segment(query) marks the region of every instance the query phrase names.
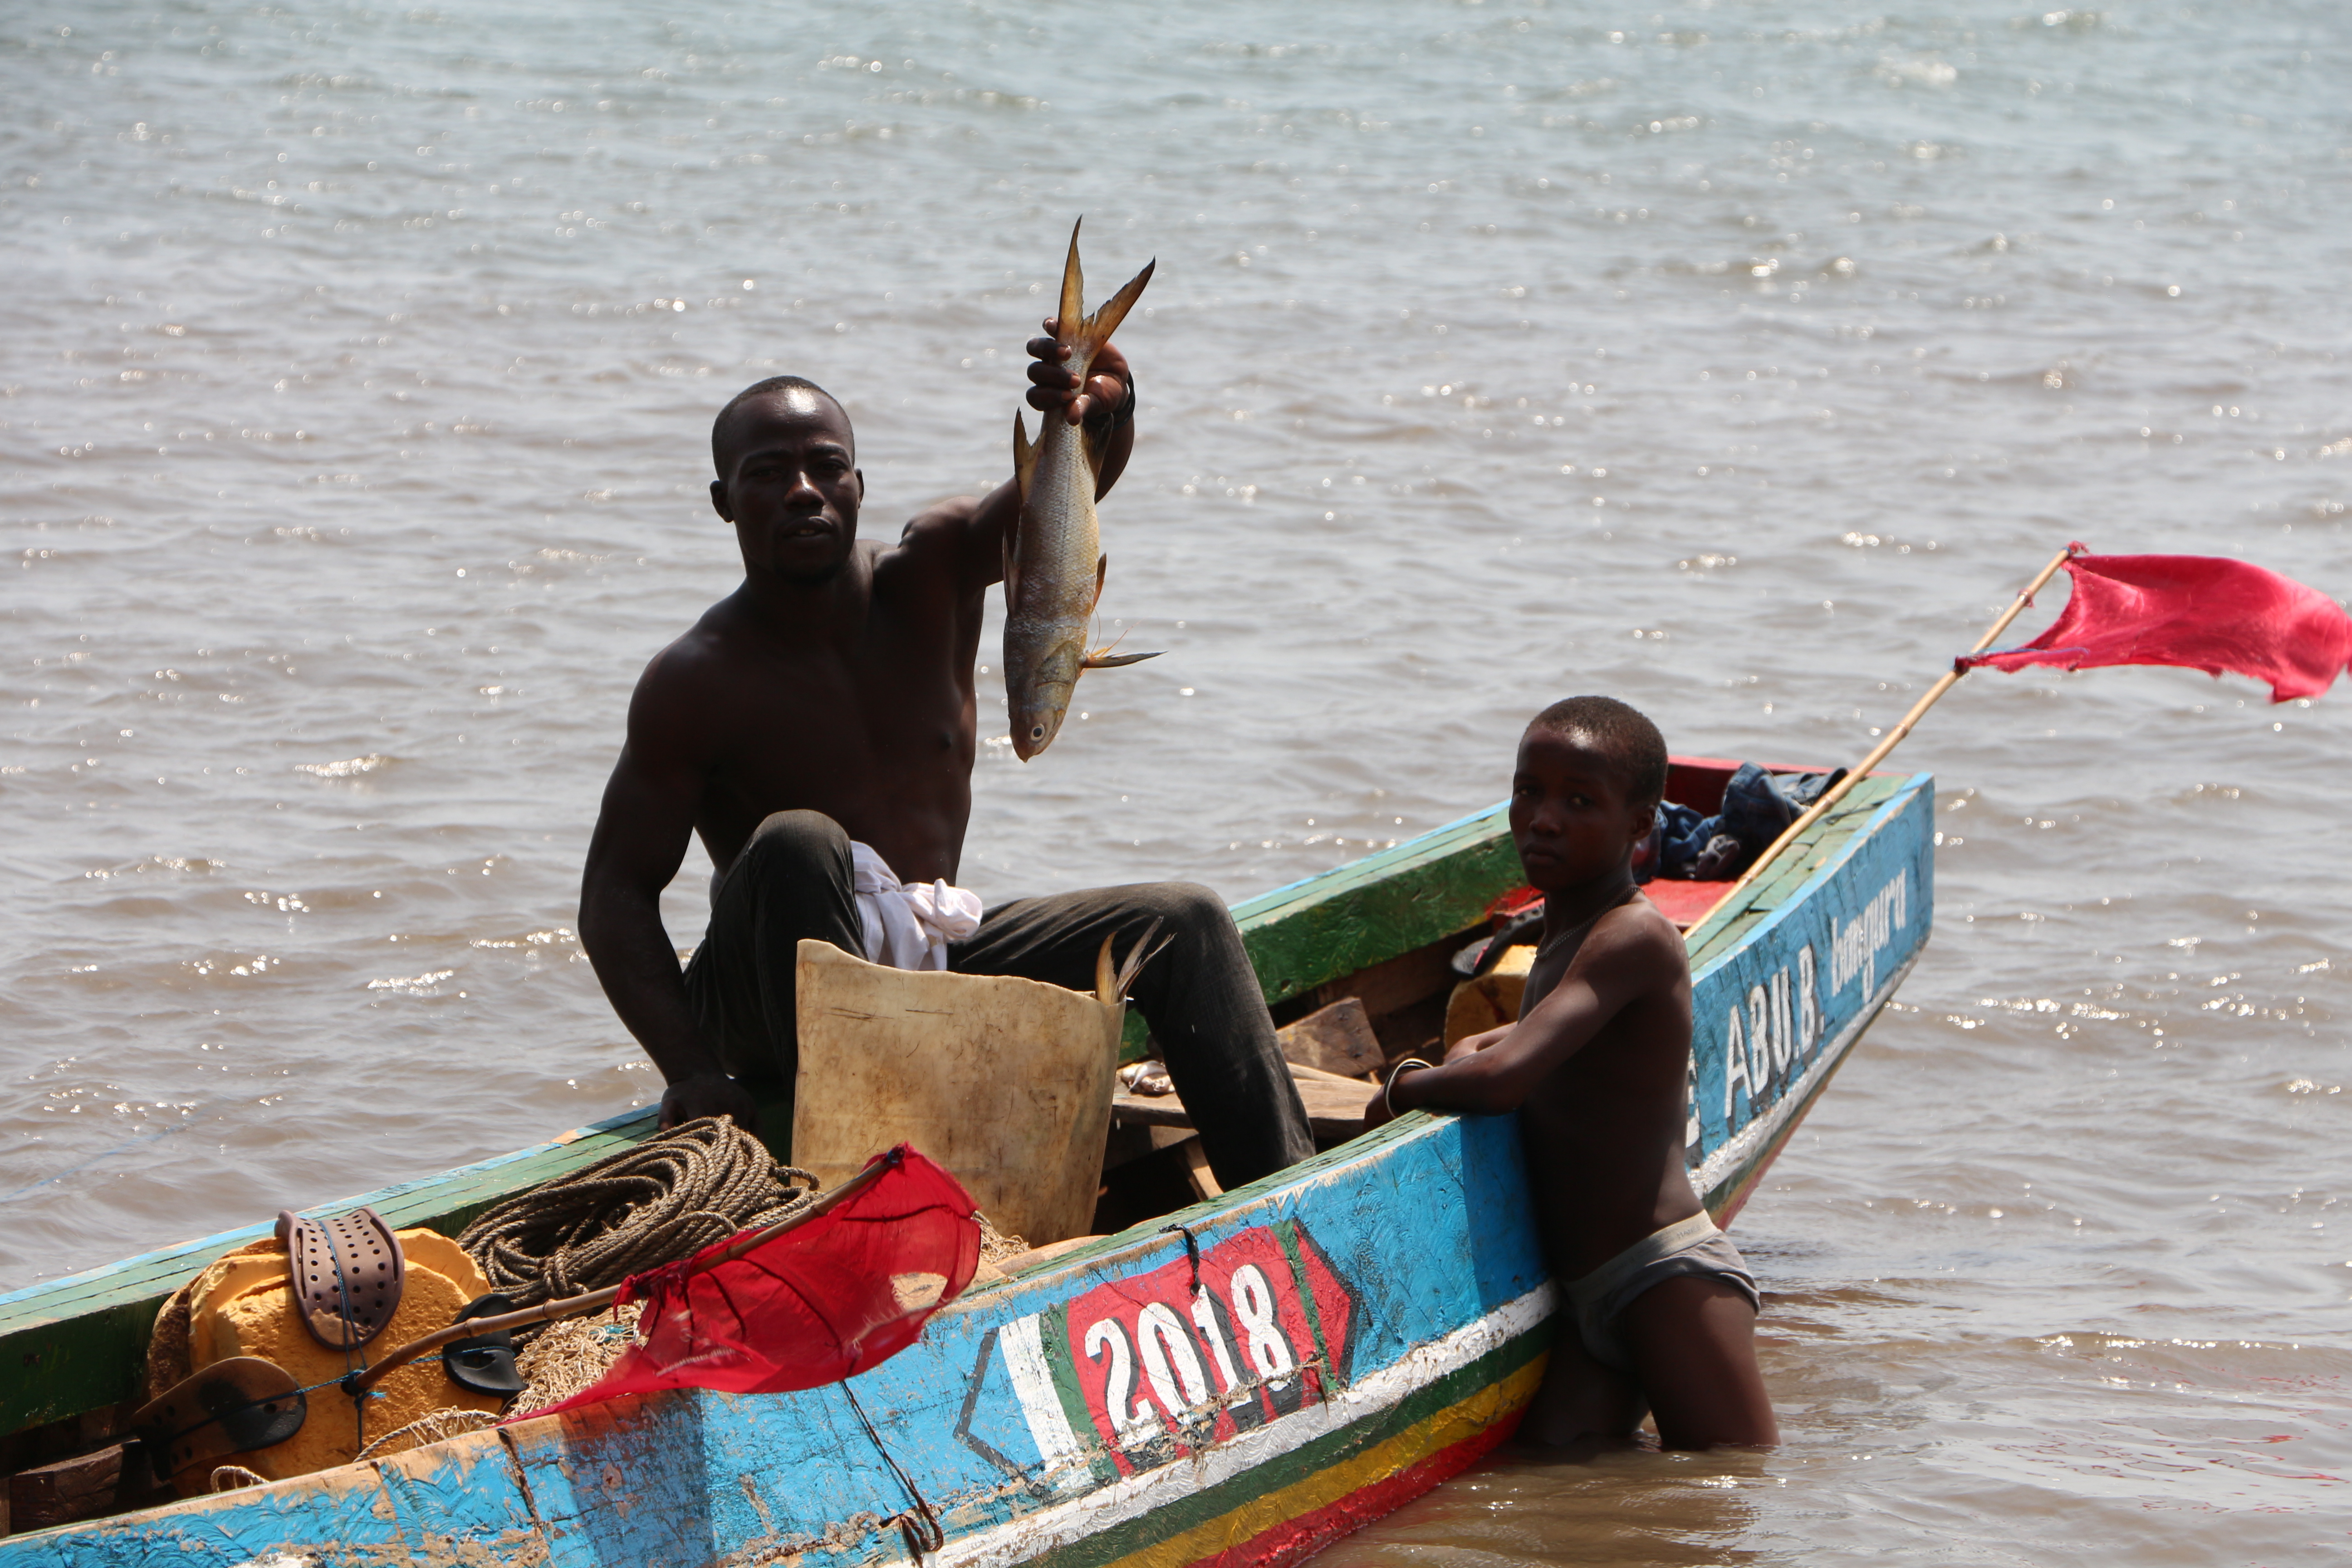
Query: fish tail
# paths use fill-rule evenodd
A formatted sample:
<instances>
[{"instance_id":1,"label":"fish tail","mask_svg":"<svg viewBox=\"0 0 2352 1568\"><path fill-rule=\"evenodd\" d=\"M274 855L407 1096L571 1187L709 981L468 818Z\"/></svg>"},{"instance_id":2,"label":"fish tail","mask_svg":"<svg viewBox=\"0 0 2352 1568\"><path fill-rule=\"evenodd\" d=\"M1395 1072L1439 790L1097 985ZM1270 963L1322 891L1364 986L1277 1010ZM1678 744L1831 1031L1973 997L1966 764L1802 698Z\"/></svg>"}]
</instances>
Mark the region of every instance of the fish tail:
<instances>
[{"instance_id":1,"label":"fish tail","mask_svg":"<svg viewBox=\"0 0 2352 1568\"><path fill-rule=\"evenodd\" d=\"M1083 381L1097 351L1123 321L1153 274L1157 259L1150 262L1091 317L1085 314L1083 276L1077 244L1079 225L1074 225L1061 289L1059 311L1056 321L1058 341L1072 351L1066 366Z\"/></svg>"},{"instance_id":2,"label":"fish tail","mask_svg":"<svg viewBox=\"0 0 2352 1568\"><path fill-rule=\"evenodd\" d=\"M1078 233L1083 221L1082 216L1073 226L1061 288L1057 318L1058 336L1065 344L1072 345L1075 351L1077 341L1093 323L1085 318L1083 277L1078 247ZM1074 351L1073 359L1082 356Z\"/></svg>"},{"instance_id":3,"label":"fish tail","mask_svg":"<svg viewBox=\"0 0 2352 1568\"><path fill-rule=\"evenodd\" d=\"M1090 363L1094 352L1108 340L1139 298L1156 268L1156 259L1150 262L1085 323L1082 331L1087 342L1086 353Z\"/></svg>"}]
</instances>

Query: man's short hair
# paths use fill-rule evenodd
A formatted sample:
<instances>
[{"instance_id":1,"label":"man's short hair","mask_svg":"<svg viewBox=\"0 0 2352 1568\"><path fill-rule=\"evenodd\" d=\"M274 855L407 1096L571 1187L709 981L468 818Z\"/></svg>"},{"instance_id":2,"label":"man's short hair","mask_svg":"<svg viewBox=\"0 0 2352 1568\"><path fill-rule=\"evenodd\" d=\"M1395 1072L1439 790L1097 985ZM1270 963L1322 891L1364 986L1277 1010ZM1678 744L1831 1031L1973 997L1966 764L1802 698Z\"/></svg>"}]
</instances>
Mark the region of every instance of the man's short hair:
<instances>
[{"instance_id":1,"label":"man's short hair","mask_svg":"<svg viewBox=\"0 0 2352 1568\"><path fill-rule=\"evenodd\" d=\"M719 413L712 425L711 440L714 468L720 479L726 479L725 449L740 419L740 412L746 405L780 393L797 391L809 393L840 407L838 400L815 383L796 375L782 375L764 379L739 392Z\"/></svg>"},{"instance_id":2,"label":"man's short hair","mask_svg":"<svg viewBox=\"0 0 2352 1568\"><path fill-rule=\"evenodd\" d=\"M1609 697L1589 695L1570 698L1551 704L1532 719L1528 729L1545 729L1562 735L1580 736L1611 758L1633 804L1661 802L1668 773L1668 754L1663 736L1653 721L1633 707Z\"/></svg>"}]
</instances>

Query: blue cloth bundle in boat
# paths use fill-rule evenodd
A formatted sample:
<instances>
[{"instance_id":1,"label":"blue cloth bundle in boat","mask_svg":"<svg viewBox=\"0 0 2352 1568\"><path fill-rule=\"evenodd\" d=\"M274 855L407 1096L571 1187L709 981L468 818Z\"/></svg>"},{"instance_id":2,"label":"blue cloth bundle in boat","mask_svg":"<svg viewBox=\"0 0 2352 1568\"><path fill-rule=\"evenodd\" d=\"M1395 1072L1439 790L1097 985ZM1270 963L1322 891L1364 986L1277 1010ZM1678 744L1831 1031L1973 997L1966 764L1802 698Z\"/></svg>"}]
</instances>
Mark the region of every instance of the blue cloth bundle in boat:
<instances>
[{"instance_id":1,"label":"blue cloth bundle in boat","mask_svg":"<svg viewBox=\"0 0 2352 1568\"><path fill-rule=\"evenodd\" d=\"M1772 773L1751 763L1742 763L1727 781L1719 810L1706 816L1692 807L1670 802L1660 804L1651 838L1635 858L1637 881L1654 879L1726 880L1738 876L1811 804L1844 776L1845 770L1803 774Z\"/></svg>"},{"instance_id":2,"label":"blue cloth bundle in boat","mask_svg":"<svg viewBox=\"0 0 2352 1568\"><path fill-rule=\"evenodd\" d=\"M1846 770L1808 773L1774 773L1752 763L1741 763L1729 778L1717 813L1704 816L1689 805L1668 802L1659 804L1652 833L1635 851L1633 871L1638 884L1659 879L1706 881L1730 880L1748 868L1808 805L1846 776ZM1452 967L1465 980L1492 971L1510 946L1538 944L1543 932L1543 902L1538 899L1490 934L1469 942L1453 956Z\"/></svg>"}]
</instances>

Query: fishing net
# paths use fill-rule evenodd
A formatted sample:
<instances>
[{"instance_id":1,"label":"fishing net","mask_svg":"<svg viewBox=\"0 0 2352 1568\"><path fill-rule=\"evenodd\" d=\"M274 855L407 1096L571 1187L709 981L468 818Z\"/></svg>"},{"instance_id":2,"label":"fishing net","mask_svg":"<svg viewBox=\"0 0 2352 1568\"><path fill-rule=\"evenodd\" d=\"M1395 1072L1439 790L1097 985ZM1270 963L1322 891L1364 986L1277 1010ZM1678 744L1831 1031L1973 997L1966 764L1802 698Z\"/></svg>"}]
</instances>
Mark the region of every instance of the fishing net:
<instances>
[{"instance_id":1,"label":"fishing net","mask_svg":"<svg viewBox=\"0 0 2352 1568\"><path fill-rule=\"evenodd\" d=\"M528 1415L561 1404L597 1383L636 1339L635 1327L643 1307L635 1303L547 1324L517 1356L517 1367L527 1384L509 1406L509 1416Z\"/></svg>"},{"instance_id":2,"label":"fishing net","mask_svg":"<svg viewBox=\"0 0 2352 1568\"><path fill-rule=\"evenodd\" d=\"M825 1209L788 1231L766 1239L737 1237L627 1280L615 1305L644 1302L643 1334L597 1383L552 1410L663 1388L696 1387L728 1393L782 1393L836 1382L887 1359L919 1336L925 1321L969 1285L979 1264L980 1233L971 1198L950 1173L903 1143L877 1160Z\"/></svg>"}]
</instances>

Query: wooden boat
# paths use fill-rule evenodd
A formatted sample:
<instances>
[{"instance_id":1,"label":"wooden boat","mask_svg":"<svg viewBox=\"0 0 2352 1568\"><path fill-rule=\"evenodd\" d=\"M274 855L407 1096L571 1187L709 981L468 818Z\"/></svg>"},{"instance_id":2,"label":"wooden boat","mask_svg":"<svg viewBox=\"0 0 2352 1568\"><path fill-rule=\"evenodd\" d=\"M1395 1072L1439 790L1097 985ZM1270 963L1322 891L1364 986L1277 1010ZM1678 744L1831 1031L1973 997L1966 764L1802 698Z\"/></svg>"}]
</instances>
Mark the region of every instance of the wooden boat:
<instances>
[{"instance_id":1,"label":"wooden boat","mask_svg":"<svg viewBox=\"0 0 2352 1568\"><path fill-rule=\"evenodd\" d=\"M1556 1300L1531 1226L1514 1120L1413 1114L1249 1187L1148 1219L1014 1278L976 1288L936 1316L919 1343L850 1384L769 1397L669 1393L527 1421L335 1471L0 1539L0 1568L155 1563L226 1568L341 1564L860 1564L915 1554L961 1568L1022 1563L1289 1564L1461 1470L1507 1435L1540 1377ZM1932 780L1871 776L1724 908L1690 931L1696 1012L1689 1136L1693 1174L1710 1211L1727 1222L1916 960L1932 920ZM1500 805L1364 859L1248 900L1234 911L1278 1018L1345 996L1361 997L1391 1055L1428 1039L1455 977L1448 961L1521 879ZM18 1464L65 1433L103 1437L110 1411L131 1395L148 1328L163 1296L207 1262L261 1233L257 1225L0 1298L0 1426ZM492 1202L648 1135L653 1118L645 1112L584 1128L552 1143L362 1197L394 1221L454 1232ZM1710 810L1733 764L1680 759L1669 797ZM1653 883L1667 912L1696 920L1720 887Z\"/></svg>"}]
</instances>

